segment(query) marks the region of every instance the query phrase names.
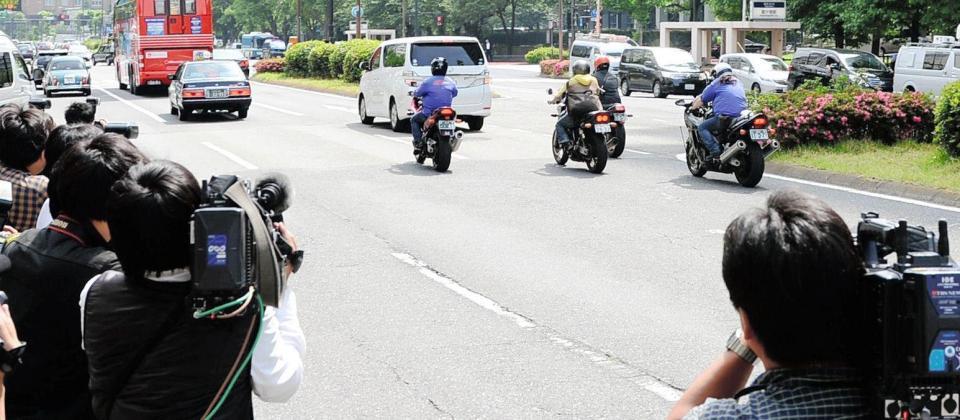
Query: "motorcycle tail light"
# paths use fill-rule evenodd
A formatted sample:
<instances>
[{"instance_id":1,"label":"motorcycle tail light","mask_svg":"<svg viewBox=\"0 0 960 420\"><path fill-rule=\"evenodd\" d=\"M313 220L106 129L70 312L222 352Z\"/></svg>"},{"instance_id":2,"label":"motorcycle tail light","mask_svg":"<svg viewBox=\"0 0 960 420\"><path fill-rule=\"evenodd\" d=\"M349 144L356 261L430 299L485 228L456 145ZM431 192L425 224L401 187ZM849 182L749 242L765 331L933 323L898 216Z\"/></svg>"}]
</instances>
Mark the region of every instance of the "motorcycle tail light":
<instances>
[{"instance_id":1,"label":"motorcycle tail light","mask_svg":"<svg viewBox=\"0 0 960 420\"><path fill-rule=\"evenodd\" d=\"M602 114L597 114L595 118L595 122L599 124L609 123L610 122L610 118L609 114L605 114L601 113Z\"/></svg>"},{"instance_id":2,"label":"motorcycle tail light","mask_svg":"<svg viewBox=\"0 0 960 420\"><path fill-rule=\"evenodd\" d=\"M453 109L449 108L444 108L439 111L439 115L443 118L446 119L451 119L454 117L455 113Z\"/></svg>"},{"instance_id":3,"label":"motorcycle tail light","mask_svg":"<svg viewBox=\"0 0 960 420\"><path fill-rule=\"evenodd\" d=\"M205 98L205 93L203 89L184 89L182 92L182 98Z\"/></svg>"},{"instance_id":4,"label":"motorcycle tail light","mask_svg":"<svg viewBox=\"0 0 960 420\"><path fill-rule=\"evenodd\" d=\"M747 134L747 130L743 129L741 129L740 128L739 133L742 136L746 136Z\"/></svg>"},{"instance_id":5,"label":"motorcycle tail light","mask_svg":"<svg viewBox=\"0 0 960 420\"><path fill-rule=\"evenodd\" d=\"M616 104L614 108L614 112L621 113L625 112L625 107L621 104Z\"/></svg>"},{"instance_id":6,"label":"motorcycle tail light","mask_svg":"<svg viewBox=\"0 0 960 420\"><path fill-rule=\"evenodd\" d=\"M768 122L766 118L764 117L758 117L758 118L754 120L753 125L756 128L764 128L767 126Z\"/></svg>"}]
</instances>

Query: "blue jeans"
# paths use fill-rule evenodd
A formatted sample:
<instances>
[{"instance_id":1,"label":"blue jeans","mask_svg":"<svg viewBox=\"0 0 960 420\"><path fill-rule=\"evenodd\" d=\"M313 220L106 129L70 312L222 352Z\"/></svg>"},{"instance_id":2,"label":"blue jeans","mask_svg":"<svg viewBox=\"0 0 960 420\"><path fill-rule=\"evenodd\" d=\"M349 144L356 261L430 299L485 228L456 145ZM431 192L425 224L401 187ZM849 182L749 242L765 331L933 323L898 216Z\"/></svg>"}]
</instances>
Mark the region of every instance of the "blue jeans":
<instances>
[{"instance_id":1,"label":"blue jeans","mask_svg":"<svg viewBox=\"0 0 960 420\"><path fill-rule=\"evenodd\" d=\"M570 141L569 134L569 130L576 128L576 123L572 117L568 114L566 114L556 122L556 127L557 133L558 143L562 144Z\"/></svg>"},{"instance_id":2,"label":"blue jeans","mask_svg":"<svg viewBox=\"0 0 960 420\"><path fill-rule=\"evenodd\" d=\"M414 147L418 147L421 142L423 133L422 132L422 126L428 117L428 116L421 112L414 115L411 119L411 131L413 138L413 143Z\"/></svg>"},{"instance_id":3,"label":"blue jeans","mask_svg":"<svg viewBox=\"0 0 960 420\"><path fill-rule=\"evenodd\" d=\"M715 130L719 128L720 115L716 115L705 120L699 125L698 130L702 141L710 153L712 157L718 157L721 153L721 148L711 130Z\"/></svg>"}]
</instances>

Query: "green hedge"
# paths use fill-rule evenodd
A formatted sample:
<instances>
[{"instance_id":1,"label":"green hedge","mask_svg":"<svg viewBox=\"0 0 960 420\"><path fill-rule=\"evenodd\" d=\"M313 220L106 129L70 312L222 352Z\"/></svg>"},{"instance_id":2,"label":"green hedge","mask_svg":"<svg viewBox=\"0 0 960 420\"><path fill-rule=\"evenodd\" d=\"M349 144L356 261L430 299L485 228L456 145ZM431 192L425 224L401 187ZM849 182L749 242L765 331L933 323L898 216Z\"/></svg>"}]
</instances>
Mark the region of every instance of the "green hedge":
<instances>
[{"instance_id":1,"label":"green hedge","mask_svg":"<svg viewBox=\"0 0 960 420\"><path fill-rule=\"evenodd\" d=\"M285 58L285 72L291 76L323 78L330 79L339 78L349 82L358 82L363 72L359 67L360 63L368 60L378 45L379 41L361 39L333 44L322 41L307 41L296 44L288 49Z\"/></svg>"},{"instance_id":2,"label":"green hedge","mask_svg":"<svg viewBox=\"0 0 960 420\"><path fill-rule=\"evenodd\" d=\"M286 67L286 71L291 74L301 76L309 75L310 71L309 64L309 57L312 49L324 42L315 40L311 41L300 42L290 47L285 53Z\"/></svg>"},{"instance_id":3,"label":"green hedge","mask_svg":"<svg viewBox=\"0 0 960 420\"><path fill-rule=\"evenodd\" d=\"M544 60L553 59L561 59L562 54L558 48L550 47L540 47L530 51L525 55L525 59L528 64L537 64Z\"/></svg>"},{"instance_id":4,"label":"green hedge","mask_svg":"<svg viewBox=\"0 0 960 420\"><path fill-rule=\"evenodd\" d=\"M335 45L329 43L321 42L310 50L308 62L309 62L308 67L309 74L323 78L334 78L335 74L333 73L331 64L329 60L332 54L337 48Z\"/></svg>"},{"instance_id":5,"label":"green hedge","mask_svg":"<svg viewBox=\"0 0 960 420\"><path fill-rule=\"evenodd\" d=\"M350 82L359 82L363 71L359 68L360 62L368 61L380 42L372 40L356 40L344 43L345 49L344 59L342 60L343 66L343 79Z\"/></svg>"},{"instance_id":6,"label":"green hedge","mask_svg":"<svg viewBox=\"0 0 960 420\"><path fill-rule=\"evenodd\" d=\"M940 96L935 112L935 126L934 139L938 143L953 157L960 157L960 82L954 82L945 87Z\"/></svg>"}]
</instances>

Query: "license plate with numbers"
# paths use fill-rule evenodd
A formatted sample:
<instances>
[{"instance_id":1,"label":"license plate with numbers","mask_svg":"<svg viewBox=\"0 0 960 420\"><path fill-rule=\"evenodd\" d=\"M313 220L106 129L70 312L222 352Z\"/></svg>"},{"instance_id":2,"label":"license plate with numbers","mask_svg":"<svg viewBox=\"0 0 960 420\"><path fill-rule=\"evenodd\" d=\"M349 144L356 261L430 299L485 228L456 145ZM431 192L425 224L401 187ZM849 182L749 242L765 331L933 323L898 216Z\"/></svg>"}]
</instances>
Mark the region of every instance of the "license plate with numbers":
<instances>
[{"instance_id":1,"label":"license plate with numbers","mask_svg":"<svg viewBox=\"0 0 960 420\"><path fill-rule=\"evenodd\" d=\"M609 133L611 132L611 128L609 124L596 124L594 127L596 133L600 133L602 134Z\"/></svg>"},{"instance_id":2,"label":"license plate with numbers","mask_svg":"<svg viewBox=\"0 0 960 420\"><path fill-rule=\"evenodd\" d=\"M765 129L751 129L750 132L750 136L752 140L767 140L769 139L769 135L767 130Z\"/></svg>"},{"instance_id":3,"label":"license plate with numbers","mask_svg":"<svg viewBox=\"0 0 960 420\"><path fill-rule=\"evenodd\" d=\"M455 121L449 120L440 120L438 123L438 128L441 130L453 130L456 128L455 125Z\"/></svg>"},{"instance_id":4,"label":"license plate with numbers","mask_svg":"<svg viewBox=\"0 0 960 420\"><path fill-rule=\"evenodd\" d=\"M693 84L685 84L684 88L686 89L684 90L690 91L695 90L695 85Z\"/></svg>"},{"instance_id":5,"label":"license plate with numbers","mask_svg":"<svg viewBox=\"0 0 960 420\"><path fill-rule=\"evenodd\" d=\"M618 122L622 122L626 120L626 115L622 113L615 113L614 116L614 121Z\"/></svg>"},{"instance_id":6,"label":"license plate with numbers","mask_svg":"<svg viewBox=\"0 0 960 420\"><path fill-rule=\"evenodd\" d=\"M226 89L210 89L209 91L208 89L206 96L209 98L227 98L229 95L229 91Z\"/></svg>"}]
</instances>

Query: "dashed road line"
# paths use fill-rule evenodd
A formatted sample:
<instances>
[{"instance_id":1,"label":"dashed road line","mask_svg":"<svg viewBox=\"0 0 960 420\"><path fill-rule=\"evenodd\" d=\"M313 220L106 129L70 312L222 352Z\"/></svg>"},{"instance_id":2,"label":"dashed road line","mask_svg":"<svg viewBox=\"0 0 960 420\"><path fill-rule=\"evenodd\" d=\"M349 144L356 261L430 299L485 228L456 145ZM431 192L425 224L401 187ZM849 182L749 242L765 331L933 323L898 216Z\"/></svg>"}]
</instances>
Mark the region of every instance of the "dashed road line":
<instances>
[{"instance_id":1,"label":"dashed road line","mask_svg":"<svg viewBox=\"0 0 960 420\"><path fill-rule=\"evenodd\" d=\"M303 117L305 114L300 113L277 107L260 103L259 102L255 102L251 105L261 108L267 109L273 111L282 113L298 117Z\"/></svg>"},{"instance_id":2,"label":"dashed road line","mask_svg":"<svg viewBox=\"0 0 960 420\"><path fill-rule=\"evenodd\" d=\"M219 147L209 142L202 142L201 144L214 151L222 155L232 161L249 170L255 170L259 169L257 166L247 161L235 154L229 151Z\"/></svg>"},{"instance_id":3,"label":"dashed road line","mask_svg":"<svg viewBox=\"0 0 960 420\"><path fill-rule=\"evenodd\" d=\"M142 113L148 116L155 121L162 123L166 123L166 121L157 114L137 105L130 101L126 100L102 87L97 87L97 89L103 92L111 97L116 100L128 106L133 109Z\"/></svg>"},{"instance_id":4,"label":"dashed road line","mask_svg":"<svg viewBox=\"0 0 960 420\"><path fill-rule=\"evenodd\" d=\"M336 106L330 105L324 105L325 108L329 109L343 112L351 114L355 114L355 110L345 107Z\"/></svg>"},{"instance_id":5,"label":"dashed road line","mask_svg":"<svg viewBox=\"0 0 960 420\"><path fill-rule=\"evenodd\" d=\"M456 281L434 269L424 262L409 254L401 252L393 252L393 256L402 262L415 268L424 276L488 311L512 321L521 329L539 332L545 335L551 343L566 351L582 357L597 366L610 371L669 402L677 401L682 394L680 390L628 363L617 357L578 340L564 337L558 332L550 327L539 325L533 320L521 314L511 311L490 298L469 289Z\"/></svg>"},{"instance_id":6,"label":"dashed road line","mask_svg":"<svg viewBox=\"0 0 960 420\"><path fill-rule=\"evenodd\" d=\"M625 148L624 151L633 153L637 154L646 155L650 155L653 153L636 150L630 149Z\"/></svg>"}]
</instances>

